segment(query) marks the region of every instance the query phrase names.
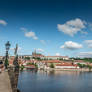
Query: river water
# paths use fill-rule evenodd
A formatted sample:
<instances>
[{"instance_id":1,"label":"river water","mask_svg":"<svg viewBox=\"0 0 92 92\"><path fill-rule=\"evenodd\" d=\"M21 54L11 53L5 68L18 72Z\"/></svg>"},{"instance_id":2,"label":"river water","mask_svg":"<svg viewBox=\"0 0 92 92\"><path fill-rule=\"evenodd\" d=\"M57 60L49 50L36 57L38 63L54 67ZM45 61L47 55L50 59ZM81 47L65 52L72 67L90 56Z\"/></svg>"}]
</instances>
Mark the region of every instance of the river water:
<instances>
[{"instance_id":1,"label":"river water","mask_svg":"<svg viewBox=\"0 0 92 92\"><path fill-rule=\"evenodd\" d=\"M78 72L74 71L50 71L46 72L41 70L42 71L26 70L28 71L24 71L20 72L18 87L19 88L21 92L92 92L92 72L80 72L76 71Z\"/></svg>"}]
</instances>

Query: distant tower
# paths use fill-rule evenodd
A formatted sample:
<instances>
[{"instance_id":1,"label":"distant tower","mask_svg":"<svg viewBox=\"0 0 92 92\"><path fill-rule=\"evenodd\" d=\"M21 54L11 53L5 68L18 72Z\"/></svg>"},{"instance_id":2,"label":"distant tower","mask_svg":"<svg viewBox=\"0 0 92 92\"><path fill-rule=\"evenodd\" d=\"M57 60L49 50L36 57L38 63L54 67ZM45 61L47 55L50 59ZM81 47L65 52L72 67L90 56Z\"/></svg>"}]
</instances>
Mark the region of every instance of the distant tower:
<instances>
[{"instance_id":1,"label":"distant tower","mask_svg":"<svg viewBox=\"0 0 92 92\"><path fill-rule=\"evenodd\" d=\"M36 48L34 51L35 55L36 53Z\"/></svg>"},{"instance_id":2,"label":"distant tower","mask_svg":"<svg viewBox=\"0 0 92 92\"><path fill-rule=\"evenodd\" d=\"M32 51L32 56L35 57L36 55L36 48L33 53Z\"/></svg>"}]
</instances>

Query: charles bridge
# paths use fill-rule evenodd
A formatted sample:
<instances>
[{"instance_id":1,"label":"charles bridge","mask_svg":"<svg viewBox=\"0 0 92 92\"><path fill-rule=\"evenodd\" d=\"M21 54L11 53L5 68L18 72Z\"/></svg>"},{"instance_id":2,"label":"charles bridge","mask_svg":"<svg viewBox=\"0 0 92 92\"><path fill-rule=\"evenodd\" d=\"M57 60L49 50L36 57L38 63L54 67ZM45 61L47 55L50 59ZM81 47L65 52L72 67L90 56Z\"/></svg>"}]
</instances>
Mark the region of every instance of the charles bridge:
<instances>
[{"instance_id":1,"label":"charles bridge","mask_svg":"<svg viewBox=\"0 0 92 92\"><path fill-rule=\"evenodd\" d=\"M14 49L15 51L14 50L15 57L13 62L13 66L9 66L8 56L9 58L8 53L8 52L10 48L11 44L10 46L9 40L5 45L6 49L6 55L3 59L3 61L2 59L5 69L6 70L2 71L2 73L0 75L0 83L1 89L0 87L0 92L20 92L17 87L18 83L19 69L18 58L17 49L18 51L18 46L16 43L16 48Z\"/></svg>"}]
</instances>

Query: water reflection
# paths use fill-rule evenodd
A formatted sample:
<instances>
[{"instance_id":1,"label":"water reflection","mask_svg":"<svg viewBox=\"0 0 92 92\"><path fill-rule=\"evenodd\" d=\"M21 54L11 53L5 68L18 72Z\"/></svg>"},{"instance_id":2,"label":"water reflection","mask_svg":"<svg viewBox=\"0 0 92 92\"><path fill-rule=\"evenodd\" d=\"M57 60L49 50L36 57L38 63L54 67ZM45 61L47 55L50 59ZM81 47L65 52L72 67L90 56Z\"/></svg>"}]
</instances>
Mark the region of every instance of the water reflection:
<instances>
[{"instance_id":1,"label":"water reflection","mask_svg":"<svg viewBox=\"0 0 92 92\"><path fill-rule=\"evenodd\" d=\"M18 87L21 91L22 92L52 92L50 91L55 92L91 92L92 90L92 73L90 72L86 72L70 71L45 71L41 70L41 71L32 70L29 70L21 72L20 73Z\"/></svg>"}]
</instances>

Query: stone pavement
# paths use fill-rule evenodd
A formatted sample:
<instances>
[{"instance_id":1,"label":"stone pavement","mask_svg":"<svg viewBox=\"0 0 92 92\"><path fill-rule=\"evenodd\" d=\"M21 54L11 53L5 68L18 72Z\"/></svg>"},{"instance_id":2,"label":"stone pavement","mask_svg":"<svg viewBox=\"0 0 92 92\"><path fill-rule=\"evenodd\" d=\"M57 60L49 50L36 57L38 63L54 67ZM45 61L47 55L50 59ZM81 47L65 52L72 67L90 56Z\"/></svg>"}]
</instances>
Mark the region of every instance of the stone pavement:
<instances>
[{"instance_id":1,"label":"stone pavement","mask_svg":"<svg viewBox=\"0 0 92 92\"><path fill-rule=\"evenodd\" d=\"M8 72L2 71L4 72L0 73L0 92L12 92L10 82L8 74Z\"/></svg>"}]
</instances>

